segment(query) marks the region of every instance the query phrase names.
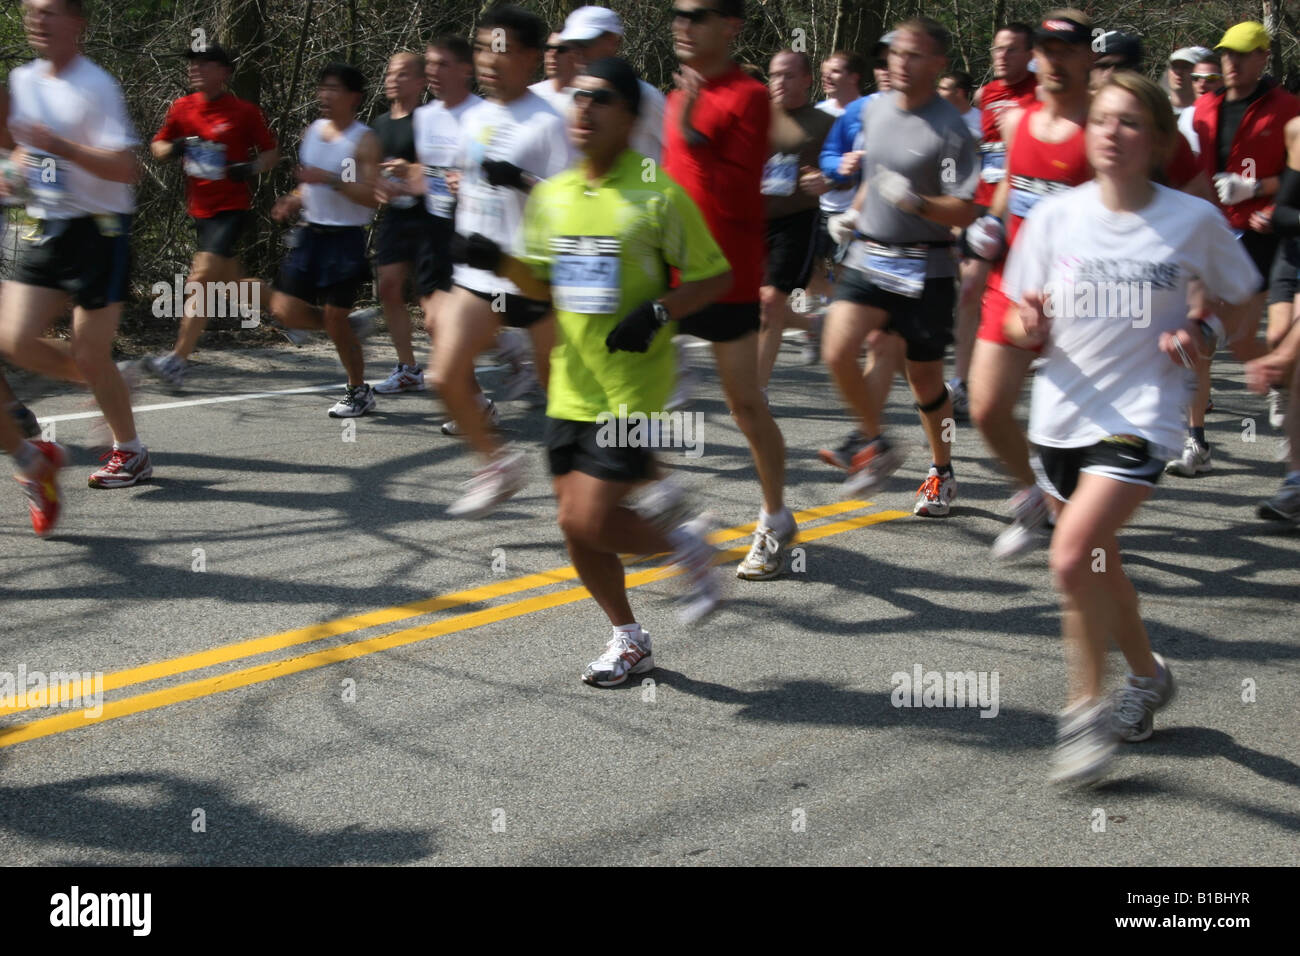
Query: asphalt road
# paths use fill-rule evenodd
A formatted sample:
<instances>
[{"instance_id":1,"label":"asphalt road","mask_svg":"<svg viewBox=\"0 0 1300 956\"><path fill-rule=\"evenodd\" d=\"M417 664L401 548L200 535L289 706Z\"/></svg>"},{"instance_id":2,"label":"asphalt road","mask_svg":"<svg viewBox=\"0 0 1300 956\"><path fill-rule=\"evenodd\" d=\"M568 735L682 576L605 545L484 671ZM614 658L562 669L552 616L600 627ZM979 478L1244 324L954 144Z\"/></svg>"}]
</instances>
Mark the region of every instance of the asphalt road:
<instances>
[{"instance_id":1,"label":"asphalt road","mask_svg":"<svg viewBox=\"0 0 1300 956\"><path fill-rule=\"evenodd\" d=\"M896 388L888 421L914 450L905 468L872 503L849 503L815 452L847 429L825 371L781 363L771 397L789 448L789 505L808 515L802 570L770 583L729 582L730 604L694 630L677 626L672 601L681 584L644 561L629 569L634 606L656 641L653 683L596 691L577 678L608 637L607 624L570 574L539 449L540 411L506 405L508 431L530 448L530 486L488 520L453 521L444 512L472 467L459 442L437 433L438 405L423 395L388 397L350 435L325 413L338 391L249 396L341 382L333 352L324 343L295 351L203 352L182 398L147 386L137 395L138 424L154 458L155 480L132 490L94 491L84 486L101 432L83 394L18 375L10 380L73 451L60 534L36 541L16 487L0 494L0 672L104 674L103 708L0 706L0 864L172 864L1294 864L1300 820L1300 626L1300 534L1255 519L1254 504L1274 491L1283 472L1261 398L1244 391L1239 367L1225 361L1215 372L1214 472L1194 480L1166 479L1121 539L1153 642L1171 661L1181 690L1148 742L1126 746L1106 785L1061 795L1045 779L1066 675L1045 552L1007 569L987 557L1009 491L972 428L957 434L958 498L950 519L926 521L909 513L926 464L911 400ZM743 546L759 502L754 470L710 368L692 410L705 413L703 456L678 460L694 492ZM997 716L972 708L895 708L892 674L920 669L998 674ZM392 353L371 341L369 378L383 378ZM1243 419L1255 420L1255 441L1243 441ZM490 393L501 373L482 372Z\"/></svg>"}]
</instances>

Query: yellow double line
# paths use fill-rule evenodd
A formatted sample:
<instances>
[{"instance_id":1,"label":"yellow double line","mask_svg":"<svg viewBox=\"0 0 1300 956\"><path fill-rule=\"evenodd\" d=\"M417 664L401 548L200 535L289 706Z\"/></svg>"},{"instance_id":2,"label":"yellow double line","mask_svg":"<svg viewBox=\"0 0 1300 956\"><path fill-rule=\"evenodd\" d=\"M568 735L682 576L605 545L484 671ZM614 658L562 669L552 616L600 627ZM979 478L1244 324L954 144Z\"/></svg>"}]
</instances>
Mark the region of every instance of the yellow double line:
<instances>
[{"instance_id":1,"label":"yellow double line","mask_svg":"<svg viewBox=\"0 0 1300 956\"><path fill-rule=\"evenodd\" d=\"M590 596L585 587L578 586L446 618L435 622L319 650L298 657L262 663L215 676L103 703L102 713L92 716L89 710L71 710L52 716L0 728L0 748L126 716L263 682L366 655L584 600ZM569 566L402 605L355 615L103 675L103 692L141 684L226 663L461 606L478 603L576 579L576 570ZM50 687L43 701L24 692L0 707L0 716L24 712L39 706L53 706L91 694L94 689L76 680L58 688ZM900 511L884 511L847 518L800 531L796 543L803 544L908 515ZM869 502L846 501L795 513L800 524L869 507ZM672 577L682 572L665 565L633 573L625 580L629 589ZM752 523L713 534L714 544L725 544L748 536L755 527ZM727 550L723 559L744 553L744 546Z\"/></svg>"}]
</instances>

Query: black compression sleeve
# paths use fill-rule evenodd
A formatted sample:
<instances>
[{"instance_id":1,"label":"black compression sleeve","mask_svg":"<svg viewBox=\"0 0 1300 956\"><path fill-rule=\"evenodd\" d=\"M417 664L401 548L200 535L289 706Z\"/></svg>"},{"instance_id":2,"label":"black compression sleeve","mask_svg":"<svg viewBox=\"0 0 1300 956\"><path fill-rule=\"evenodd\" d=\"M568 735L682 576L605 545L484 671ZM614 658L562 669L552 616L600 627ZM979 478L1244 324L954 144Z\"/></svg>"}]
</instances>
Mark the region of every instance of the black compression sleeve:
<instances>
[{"instance_id":1,"label":"black compression sleeve","mask_svg":"<svg viewBox=\"0 0 1300 956\"><path fill-rule=\"evenodd\" d=\"M1272 220L1273 231L1281 236L1287 237L1300 236L1300 172L1288 166L1284 170L1281 177L1278 190L1274 198L1275 207Z\"/></svg>"}]
</instances>

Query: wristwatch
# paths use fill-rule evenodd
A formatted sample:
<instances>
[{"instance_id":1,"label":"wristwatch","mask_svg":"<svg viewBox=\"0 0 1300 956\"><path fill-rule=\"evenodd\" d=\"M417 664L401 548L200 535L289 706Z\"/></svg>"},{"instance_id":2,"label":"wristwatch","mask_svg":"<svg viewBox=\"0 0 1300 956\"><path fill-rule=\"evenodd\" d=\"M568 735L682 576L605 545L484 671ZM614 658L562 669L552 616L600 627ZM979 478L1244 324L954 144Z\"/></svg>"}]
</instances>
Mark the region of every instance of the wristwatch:
<instances>
[{"instance_id":1,"label":"wristwatch","mask_svg":"<svg viewBox=\"0 0 1300 956\"><path fill-rule=\"evenodd\" d=\"M657 323L661 327L667 324L671 319L671 315L665 306L660 301L656 300L652 302L652 307Z\"/></svg>"}]
</instances>

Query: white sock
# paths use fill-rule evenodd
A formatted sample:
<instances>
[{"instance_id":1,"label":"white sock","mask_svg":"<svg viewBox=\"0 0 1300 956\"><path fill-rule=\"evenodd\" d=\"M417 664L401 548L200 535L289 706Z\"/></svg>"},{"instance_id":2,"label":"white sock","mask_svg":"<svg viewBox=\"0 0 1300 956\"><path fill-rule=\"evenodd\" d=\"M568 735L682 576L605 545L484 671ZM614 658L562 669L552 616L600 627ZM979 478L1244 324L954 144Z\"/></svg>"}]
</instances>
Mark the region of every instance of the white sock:
<instances>
[{"instance_id":1,"label":"white sock","mask_svg":"<svg viewBox=\"0 0 1300 956\"><path fill-rule=\"evenodd\" d=\"M769 528L775 531L787 531L794 525L794 518L788 507L784 507L775 516L768 513L765 508L760 507L759 526Z\"/></svg>"},{"instance_id":2,"label":"white sock","mask_svg":"<svg viewBox=\"0 0 1300 956\"><path fill-rule=\"evenodd\" d=\"M614 626L613 630L617 634L625 634L634 639L640 638L643 629L638 622L633 622L625 625Z\"/></svg>"},{"instance_id":3,"label":"white sock","mask_svg":"<svg viewBox=\"0 0 1300 956\"><path fill-rule=\"evenodd\" d=\"M143 445L138 437L126 442L122 442L114 441L113 446L114 450L125 450L137 453L143 452Z\"/></svg>"}]
</instances>

